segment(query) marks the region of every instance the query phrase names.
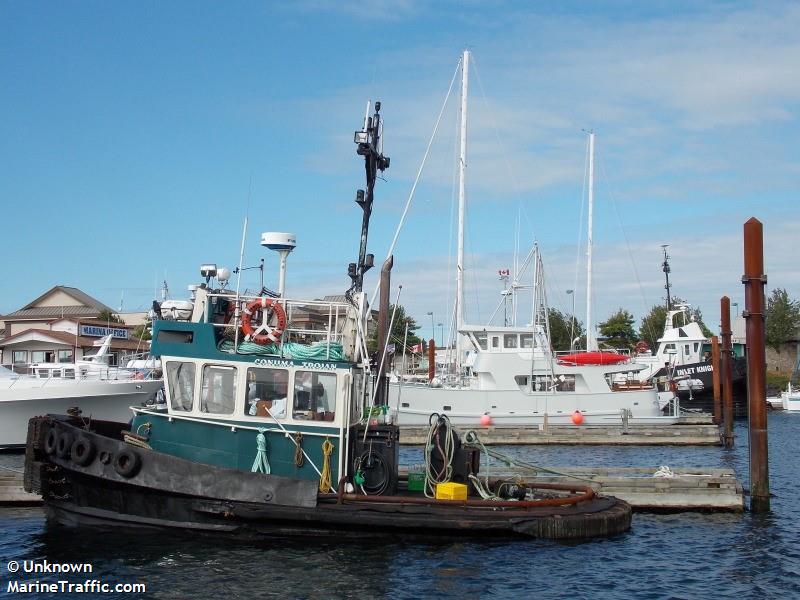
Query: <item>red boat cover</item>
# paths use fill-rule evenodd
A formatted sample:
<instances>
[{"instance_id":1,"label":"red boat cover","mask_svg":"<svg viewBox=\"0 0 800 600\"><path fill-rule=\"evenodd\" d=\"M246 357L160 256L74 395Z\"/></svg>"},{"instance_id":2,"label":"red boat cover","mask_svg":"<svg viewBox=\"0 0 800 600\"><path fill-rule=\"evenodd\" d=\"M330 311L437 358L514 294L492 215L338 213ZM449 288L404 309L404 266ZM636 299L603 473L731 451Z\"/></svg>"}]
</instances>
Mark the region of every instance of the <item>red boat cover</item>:
<instances>
[{"instance_id":1,"label":"red boat cover","mask_svg":"<svg viewBox=\"0 0 800 600\"><path fill-rule=\"evenodd\" d=\"M627 361L630 356L616 352L598 351L581 352L558 357L558 362L562 364L579 365L603 365L616 364Z\"/></svg>"}]
</instances>

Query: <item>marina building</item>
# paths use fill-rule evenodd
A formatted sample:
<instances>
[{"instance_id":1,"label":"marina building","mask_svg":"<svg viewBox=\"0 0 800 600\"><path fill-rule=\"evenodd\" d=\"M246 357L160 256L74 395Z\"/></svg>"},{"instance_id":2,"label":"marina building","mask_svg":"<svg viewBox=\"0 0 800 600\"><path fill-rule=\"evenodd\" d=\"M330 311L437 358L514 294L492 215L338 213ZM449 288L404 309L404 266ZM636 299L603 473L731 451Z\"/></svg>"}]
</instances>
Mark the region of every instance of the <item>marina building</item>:
<instances>
[{"instance_id":1,"label":"marina building","mask_svg":"<svg viewBox=\"0 0 800 600\"><path fill-rule=\"evenodd\" d=\"M4 330L0 343L0 364L9 368L23 369L26 364L45 362L73 362L96 350L96 343L105 336L112 335L110 350L110 365L124 364L127 356L147 351L150 343L133 336L135 325L116 321L111 308L77 288L57 285L16 311L0 317L0 329Z\"/></svg>"}]
</instances>

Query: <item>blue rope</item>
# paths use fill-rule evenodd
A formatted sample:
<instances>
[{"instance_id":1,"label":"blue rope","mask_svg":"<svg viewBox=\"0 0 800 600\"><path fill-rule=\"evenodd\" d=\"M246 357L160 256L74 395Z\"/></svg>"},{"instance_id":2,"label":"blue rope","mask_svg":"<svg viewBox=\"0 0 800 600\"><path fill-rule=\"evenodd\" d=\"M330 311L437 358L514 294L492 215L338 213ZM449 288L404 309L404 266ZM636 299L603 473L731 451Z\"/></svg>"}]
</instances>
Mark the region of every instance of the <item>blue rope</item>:
<instances>
[{"instance_id":1,"label":"blue rope","mask_svg":"<svg viewBox=\"0 0 800 600\"><path fill-rule=\"evenodd\" d=\"M257 454L251 470L253 472L261 472L265 474L271 474L271 468L267 456L267 442L264 433L267 429L259 429L259 432L256 438L257 448Z\"/></svg>"}]
</instances>

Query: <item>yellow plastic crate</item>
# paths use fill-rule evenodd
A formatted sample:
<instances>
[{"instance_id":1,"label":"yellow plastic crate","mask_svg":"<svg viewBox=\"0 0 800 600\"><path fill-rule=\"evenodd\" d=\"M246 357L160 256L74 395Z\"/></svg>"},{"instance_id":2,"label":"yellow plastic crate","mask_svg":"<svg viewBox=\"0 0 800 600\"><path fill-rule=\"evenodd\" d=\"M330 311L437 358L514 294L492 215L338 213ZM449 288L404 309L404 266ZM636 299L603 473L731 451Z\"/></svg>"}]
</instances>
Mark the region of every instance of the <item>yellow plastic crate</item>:
<instances>
[{"instance_id":1,"label":"yellow plastic crate","mask_svg":"<svg viewBox=\"0 0 800 600\"><path fill-rule=\"evenodd\" d=\"M468 492L467 485L451 482L437 484L435 495L436 499L453 500L467 500L467 490Z\"/></svg>"}]
</instances>

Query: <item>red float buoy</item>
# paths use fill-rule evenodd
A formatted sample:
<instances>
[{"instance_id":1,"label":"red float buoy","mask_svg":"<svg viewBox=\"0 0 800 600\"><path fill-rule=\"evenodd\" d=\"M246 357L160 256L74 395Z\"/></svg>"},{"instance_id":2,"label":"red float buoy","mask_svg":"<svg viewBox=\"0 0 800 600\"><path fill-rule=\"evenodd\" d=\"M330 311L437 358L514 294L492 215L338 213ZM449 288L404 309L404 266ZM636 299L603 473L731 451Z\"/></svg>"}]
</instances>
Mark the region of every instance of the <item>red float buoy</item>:
<instances>
[{"instance_id":1,"label":"red float buoy","mask_svg":"<svg viewBox=\"0 0 800 600\"><path fill-rule=\"evenodd\" d=\"M578 425L584 422L584 417L582 413L578 410L577 410L575 411L574 411L571 417L574 424Z\"/></svg>"},{"instance_id":2,"label":"red float buoy","mask_svg":"<svg viewBox=\"0 0 800 600\"><path fill-rule=\"evenodd\" d=\"M490 415L488 414L482 414L480 418L481 425L485 426L486 427L490 426L492 423L492 419Z\"/></svg>"}]
</instances>

